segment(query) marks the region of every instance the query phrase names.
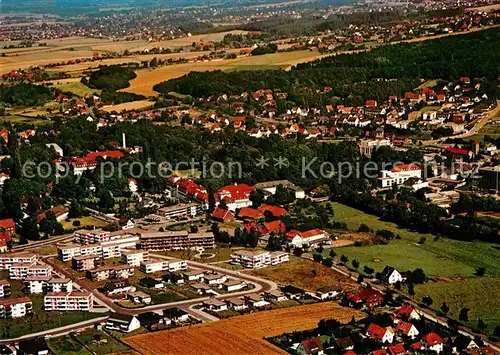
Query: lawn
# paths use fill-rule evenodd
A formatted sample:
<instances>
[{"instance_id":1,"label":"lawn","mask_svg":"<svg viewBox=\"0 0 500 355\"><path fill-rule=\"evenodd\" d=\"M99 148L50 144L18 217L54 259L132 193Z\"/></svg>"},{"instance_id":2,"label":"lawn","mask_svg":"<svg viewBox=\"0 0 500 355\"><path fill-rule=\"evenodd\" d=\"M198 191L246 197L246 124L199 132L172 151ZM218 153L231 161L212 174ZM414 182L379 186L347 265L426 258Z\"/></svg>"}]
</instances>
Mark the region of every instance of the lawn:
<instances>
[{"instance_id":1,"label":"lawn","mask_svg":"<svg viewBox=\"0 0 500 355\"><path fill-rule=\"evenodd\" d=\"M105 226L109 224L109 223L91 216L88 216L84 217L72 219L68 221L63 221L61 222L64 228L67 229L83 228L86 226L95 226L96 228L100 228ZM80 226L78 227L73 226L73 222L78 220L79 222L80 220Z\"/></svg>"},{"instance_id":2,"label":"lawn","mask_svg":"<svg viewBox=\"0 0 500 355\"><path fill-rule=\"evenodd\" d=\"M430 282L415 287L416 294L415 298L419 300L424 296L430 296L433 300L432 308L439 309L444 301L446 302L450 309L449 315L457 320L461 307L466 307L470 309L469 314L469 321L467 325L475 329L476 327L478 318L482 318L488 326L487 331L491 332L497 325L500 325L500 299L498 296L498 290L500 290L500 278L496 277L477 277L466 280L451 282Z\"/></svg>"},{"instance_id":3,"label":"lawn","mask_svg":"<svg viewBox=\"0 0 500 355\"><path fill-rule=\"evenodd\" d=\"M73 324L94 318L106 316L106 313L94 313L71 311L73 312L45 312L42 310L43 302L43 296L39 295L29 295L33 303L33 315L15 319L4 320L0 320L0 339L15 338L28 334Z\"/></svg>"},{"instance_id":4,"label":"lawn","mask_svg":"<svg viewBox=\"0 0 500 355\"><path fill-rule=\"evenodd\" d=\"M167 251L158 253L167 256L185 260L191 260L204 263L210 263L231 260L230 255L235 251L242 248L231 248L219 247L212 249L206 249L202 255L206 255L208 257L194 257L199 254L199 252L191 250ZM209 254L215 254L214 257L209 257Z\"/></svg>"},{"instance_id":5,"label":"lawn","mask_svg":"<svg viewBox=\"0 0 500 355\"><path fill-rule=\"evenodd\" d=\"M387 264L402 270L421 268L429 275L444 276L452 276L456 275L467 276L472 276L478 267L486 267L487 273L500 277L500 266L498 262L498 253L493 244L481 242L466 242L443 238L435 241L433 235L420 233L398 228L395 224L379 220L377 217L338 203L333 203L335 219L344 221L350 230L356 230L360 224L366 224L374 230L383 229L388 229L400 235L403 239L391 241L388 245L371 245L359 247L345 247L336 249L338 255L345 254L351 261L354 257L361 263L361 267L368 265L378 271L382 270ZM423 236L427 241L423 244L416 244Z\"/></svg>"},{"instance_id":6,"label":"lawn","mask_svg":"<svg viewBox=\"0 0 500 355\"><path fill-rule=\"evenodd\" d=\"M93 329L81 333L77 337L80 342L84 344L93 352L98 355L102 355L112 353L116 353L130 350L129 347L107 335L106 333Z\"/></svg>"},{"instance_id":7,"label":"lawn","mask_svg":"<svg viewBox=\"0 0 500 355\"><path fill-rule=\"evenodd\" d=\"M78 96L82 97L88 94L92 94L95 93L100 94L101 90L96 89L92 89L83 84L79 81L76 81L72 82L68 82L61 84L57 85L57 84L53 86L64 92L70 92Z\"/></svg>"},{"instance_id":8,"label":"lawn","mask_svg":"<svg viewBox=\"0 0 500 355\"><path fill-rule=\"evenodd\" d=\"M86 349L82 347L82 345L68 335L60 337L54 338L48 338L47 343L50 350L56 355L90 355L91 353Z\"/></svg>"}]
</instances>

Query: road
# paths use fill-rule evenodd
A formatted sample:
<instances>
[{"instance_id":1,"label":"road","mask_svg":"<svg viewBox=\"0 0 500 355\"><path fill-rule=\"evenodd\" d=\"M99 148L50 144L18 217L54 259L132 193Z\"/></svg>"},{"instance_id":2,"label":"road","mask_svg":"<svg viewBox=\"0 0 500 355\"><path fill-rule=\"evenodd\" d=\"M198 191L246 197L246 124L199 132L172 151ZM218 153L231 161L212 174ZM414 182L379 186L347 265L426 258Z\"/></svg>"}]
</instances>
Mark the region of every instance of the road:
<instances>
[{"instance_id":1,"label":"road","mask_svg":"<svg viewBox=\"0 0 500 355\"><path fill-rule=\"evenodd\" d=\"M422 145L425 146L435 145L440 143L448 138L467 138L474 135L479 133L482 128L486 125L489 120L499 115L500 113L500 100L497 100L497 106L491 110L483 116L477 119L473 123L473 127L468 131L464 133L456 135L444 137L439 139L432 140L422 141Z\"/></svg>"},{"instance_id":2,"label":"road","mask_svg":"<svg viewBox=\"0 0 500 355\"><path fill-rule=\"evenodd\" d=\"M73 234L65 234L65 235L54 237L52 237L48 239L39 241L31 242L29 244L19 245L13 246L12 249L13 252L20 252L32 249L49 245L52 245L56 243L61 242L68 240L72 240Z\"/></svg>"}]
</instances>

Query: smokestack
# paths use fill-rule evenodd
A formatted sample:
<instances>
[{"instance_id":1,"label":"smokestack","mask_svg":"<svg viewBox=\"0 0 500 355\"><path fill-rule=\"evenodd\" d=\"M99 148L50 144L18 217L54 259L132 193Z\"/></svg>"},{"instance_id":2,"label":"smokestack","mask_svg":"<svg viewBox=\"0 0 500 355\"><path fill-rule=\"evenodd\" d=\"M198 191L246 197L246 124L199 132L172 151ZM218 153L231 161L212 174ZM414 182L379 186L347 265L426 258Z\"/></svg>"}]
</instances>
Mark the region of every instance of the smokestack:
<instances>
[{"instance_id":1,"label":"smokestack","mask_svg":"<svg viewBox=\"0 0 500 355\"><path fill-rule=\"evenodd\" d=\"M122 133L122 144L123 148L126 148L126 138L125 133Z\"/></svg>"}]
</instances>

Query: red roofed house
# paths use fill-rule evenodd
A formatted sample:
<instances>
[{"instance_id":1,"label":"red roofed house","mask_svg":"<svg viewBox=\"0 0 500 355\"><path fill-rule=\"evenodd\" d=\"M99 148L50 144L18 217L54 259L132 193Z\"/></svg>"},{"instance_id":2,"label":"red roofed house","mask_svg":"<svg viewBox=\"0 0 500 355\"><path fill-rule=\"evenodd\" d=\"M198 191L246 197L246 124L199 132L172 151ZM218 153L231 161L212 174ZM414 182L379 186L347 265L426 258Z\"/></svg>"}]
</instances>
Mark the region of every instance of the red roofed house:
<instances>
[{"instance_id":1,"label":"red roofed house","mask_svg":"<svg viewBox=\"0 0 500 355\"><path fill-rule=\"evenodd\" d=\"M302 355L310 355L308 354L322 355L324 354L323 345L321 341L320 337L314 337L309 339L308 339L301 342L297 348L297 354Z\"/></svg>"},{"instance_id":2,"label":"red roofed house","mask_svg":"<svg viewBox=\"0 0 500 355\"><path fill-rule=\"evenodd\" d=\"M123 157L124 153L118 150L106 150L108 151L89 152L86 156L82 157L74 157L69 160L69 164L73 166L75 174L82 174L86 170L92 170L96 168L98 163L96 159L101 158L105 160L110 159L119 159Z\"/></svg>"},{"instance_id":3,"label":"red roofed house","mask_svg":"<svg viewBox=\"0 0 500 355\"><path fill-rule=\"evenodd\" d=\"M7 232L16 233L16 227L15 223L13 219L2 219L4 220L0 220L0 230L7 231Z\"/></svg>"},{"instance_id":4,"label":"red roofed house","mask_svg":"<svg viewBox=\"0 0 500 355\"><path fill-rule=\"evenodd\" d=\"M222 199L224 200L229 210L234 211L239 208L247 207L253 205L249 198L252 190L252 187L246 184L235 184L226 186L216 191L214 195L216 202L217 207Z\"/></svg>"},{"instance_id":5,"label":"red roofed house","mask_svg":"<svg viewBox=\"0 0 500 355\"><path fill-rule=\"evenodd\" d=\"M388 347L389 354L392 355L402 355L407 353L403 345L404 344L397 343L399 344L392 345Z\"/></svg>"},{"instance_id":6,"label":"red roofed house","mask_svg":"<svg viewBox=\"0 0 500 355\"><path fill-rule=\"evenodd\" d=\"M422 169L419 165L415 164L406 164L402 165L398 165L394 166L391 170L381 170L381 176L378 180L381 187L390 187L394 185L400 185L407 181L408 179L413 178L422 179Z\"/></svg>"},{"instance_id":7,"label":"red roofed house","mask_svg":"<svg viewBox=\"0 0 500 355\"><path fill-rule=\"evenodd\" d=\"M248 207L242 207L238 213L238 218L248 222L259 220L264 218L264 216L262 212L256 209Z\"/></svg>"},{"instance_id":8,"label":"red roofed house","mask_svg":"<svg viewBox=\"0 0 500 355\"><path fill-rule=\"evenodd\" d=\"M384 328L374 323L371 323L368 327L366 333L366 335L372 339L377 340L383 343L392 343L394 338L394 333L391 327Z\"/></svg>"},{"instance_id":9,"label":"red roofed house","mask_svg":"<svg viewBox=\"0 0 500 355\"><path fill-rule=\"evenodd\" d=\"M311 246L321 244L330 241L328 234L324 231L318 229L308 230L310 231L301 232L294 230L287 233L287 238L290 245L296 248L301 248L304 246Z\"/></svg>"},{"instance_id":10,"label":"red roofed house","mask_svg":"<svg viewBox=\"0 0 500 355\"><path fill-rule=\"evenodd\" d=\"M372 108L377 106L377 101L375 100L366 100L365 106L370 107Z\"/></svg>"},{"instance_id":11,"label":"red roofed house","mask_svg":"<svg viewBox=\"0 0 500 355\"><path fill-rule=\"evenodd\" d=\"M400 321L397 323L396 330L395 328L396 333L400 333L405 335L410 338L413 339L419 334L418 329L411 323L404 321Z\"/></svg>"},{"instance_id":12,"label":"red roofed house","mask_svg":"<svg viewBox=\"0 0 500 355\"><path fill-rule=\"evenodd\" d=\"M381 293L373 289L369 288L365 288L359 293L359 297L362 299L366 306L370 307L374 307L377 306L382 303L383 299L383 297Z\"/></svg>"},{"instance_id":13,"label":"red roofed house","mask_svg":"<svg viewBox=\"0 0 500 355\"><path fill-rule=\"evenodd\" d=\"M388 351L387 353L386 349L382 348L383 349L376 350L371 352L370 354L373 355L388 355Z\"/></svg>"},{"instance_id":14,"label":"red roofed house","mask_svg":"<svg viewBox=\"0 0 500 355\"><path fill-rule=\"evenodd\" d=\"M269 212L275 217L280 217L284 215L288 215L288 211L285 209L281 207L271 205L263 204L258 208L262 213L264 215L267 213L265 212Z\"/></svg>"},{"instance_id":15,"label":"red roofed house","mask_svg":"<svg viewBox=\"0 0 500 355\"><path fill-rule=\"evenodd\" d=\"M216 208L210 217L214 220L221 222L234 221L235 219L234 215L228 210L219 208Z\"/></svg>"},{"instance_id":16,"label":"red roofed house","mask_svg":"<svg viewBox=\"0 0 500 355\"><path fill-rule=\"evenodd\" d=\"M279 220L275 220L277 221L273 221L264 223L264 226L267 231L267 233L273 233L278 234L285 233L286 231L286 226L283 221Z\"/></svg>"},{"instance_id":17,"label":"red roofed house","mask_svg":"<svg viewBox=\"0 0 500 355\"><path fill-rule=\"evenodd\" d=\"M409 304L403 304L399 309L397 314L399 318L402 318L406 320L419 320L420 316L414 308Z\"/></svg>"},{"instance_id":18,"label":"red roofed house","mask_svg":"<svg viewBox=\"0 0 500 355\"><path fill-rule=\"evenodd\" d=\"M467 149L466 149L451 147L452 146L445 148L445 151L451 153L453 156L453 158L460 158L465 156L472 157L473 152Z\"/></svg>"},{"instance_id":19,"label":"red roofed house","mask_svg":"<svg viewBox=\"0 0 500 355\"><path fill-rule=\"evenodd\" d=\"M443 341L441 337L437 334L433 332L431 332L423 337L421 341L425 348L439 353L443 351Z\"/></svg>"}]
</instances>

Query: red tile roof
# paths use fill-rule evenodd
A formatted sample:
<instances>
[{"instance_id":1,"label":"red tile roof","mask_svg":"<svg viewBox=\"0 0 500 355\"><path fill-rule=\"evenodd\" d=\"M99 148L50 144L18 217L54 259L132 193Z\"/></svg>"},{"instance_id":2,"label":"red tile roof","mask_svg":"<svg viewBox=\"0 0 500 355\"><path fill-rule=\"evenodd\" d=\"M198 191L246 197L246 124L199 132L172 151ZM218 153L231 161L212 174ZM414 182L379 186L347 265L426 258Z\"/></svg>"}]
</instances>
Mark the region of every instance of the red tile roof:
<instances>
[{"instance_id":1,"label":"red tile roof","mask_svg":"<svg viewBox=\"0 0 500 355\"><path fill-rule=\"evenodd\" d=\"M301 345L305 348L306 352L306 354L315 354L323 350L323 346L320 337L314 337L309 339L308 339L301 342Z\"/></svg>"},{"instance_id":2,"label":"red tile roof","mask_svg":"<svg viewBox=\"0 0 500 355\"><path fill-rule=\"evenodd\" d=\"M268 233L274 232L275 233L285 233L286 231L286 225L280 220L275 220L277 221L273 221L265 223L264 222L264 226Z\"/></svg>"},{"instance_id":3,"label":"red tile roof","mask_svg":"<svg viewBox=\"0 0 500 355\"><path fill-rule=\"evenodd\" d=\"M397 315L401 317L404 316L409 317L413 311L415 309L409 304L403 304L398 311Z\"/></svg>"},{"instance_id":4,"label":"red tile roof","mask_svg":"<svg viewBox=\"0 0 500 355\"><path fill-rule=\"evenodd\" d=\"M313 229L301 233L302 238L309 238L322 234L324 234L324 231L317 229Z\"/></svg>"},{"instance_id":5,"label":"red tile roof","mask_svg":"<svg viewBox=\"0 0 500 355\"><path fill-rule=\"evenodd\" d=\"M386 350L386 349L383 348L372 352L372 355L386 355L388 354Z\"/></svg>"},{"instance_id":6,"label":"red tile roof","mask_svg":"<svg viewBox=\"0 0 500 355\"><path fill-rule=\"evenodd\" d=\"M406 354L406 351L403 345L401 344L396 344L388 347L388 348L390 355L399 355Z\"/></svg>"},{"instance_id":7,"label":"red tile roof","mask_svg":"<svg viewBox=\"0 0 500 355\"><path fill-rule=\"evenodd\" d=\"M249 199L250 193L252 191L252 187L246 184L236 184L234 185L229 185L222 188L216 191L215 196L216 200L220 200L224 199L227 202L233 202L237 200L242 200Z\"/></svg>"},{"instance_id":8,"label":"red tile roof","mask_svg":"<svg viewBox=\"0 0 500 355\"><path fill-rule=\"evenodd\" d=\"M281 207L271 205L263 204L258 208L264 215L266 211L267 211L271 212L274 217L279 217L283 215L288 215L288 211L285 209Z\"/></svg>"},{"instance_id":9,"label":"red tile roof","mask_svg":"<svg viewBox=\"0 0 500 355\"><path fill-rule=\"evenodd\" d=\"M422 169L419 165L415 164L411 164L397 165L392 168L391 171L394 172L410 171L415 170L420 170Z\"/></svg>"},{"instance_id":10,"label":"red tile roof","mask_svg":"<svg viewBox=\"0 0 500 355\"><path fill-rule=\"evenodd\" d=\"M214 212L212 213L211 217L215 219L218 219L223 221L227 221L234 220L235 218L233 214L228 210L219 208L216 208Z\"/></svg>"},{"instance_id":11,"label":"red tile roof","mask_svg":"<svg viewBox=\"0 0 500 355\"><path fill-rule=\"evenodd\" d=\"M0 228L8 229L15 228L15 223L13 219L2 219L4 220L0 220Z\"/></svg>"},{"instance_id":12,"label":"red tile roof","mask_svg":"<svg viewBox=\"0 0 500 355\"><path fill-rule=\"evenodd\" d=\"M247 219L259 219L264 217L264 215L259 210L252 208L248 207L245 207L241 208L238 214L239 219L240 218Z\"/></svg>"},{"instance_id":13,"label":"red tile roof","mask_svg":"<svg viewBox=\"0 0 500 355\"><path fill-rule=\"evenodd\" d=\"M387 331L386 328L380 326L374 323L371 323L367 329L367 332L372 339L382 339Z\"/></svg>"},{"instance_id":14,"label":"red tile roof","mask_svg":"<svg viewBox=\"0 0 500 355\"><path fill-rule=\"evenodd\" d=\"M471 152L469 150L460 148L450 147L445 148L445 150L453 154L460 155L467 155Z\"/></svg>"},{"instance_id":15,"label":"red tile roof","mask_svg":"<svg viewBox=\"0 0 500 355\"><path fill-rule=\"evenodd\" d=\"M437 334L433 332L431 332L423 337L422 339L428 346L432 346L443 343L443 341L441 337Z\"/></svg>"},{"instance_id":16,"label":"red tile roof","mask_svg":"<svg viewBox=\"0 0 500 355\"><path fill-rule=\"evenodd\" d=\"M399 321L396 327L396 332L401 332L405 334L407 336L413 326L413 324L408 322L403 321Z\"/></svg>"}]
</instances>

